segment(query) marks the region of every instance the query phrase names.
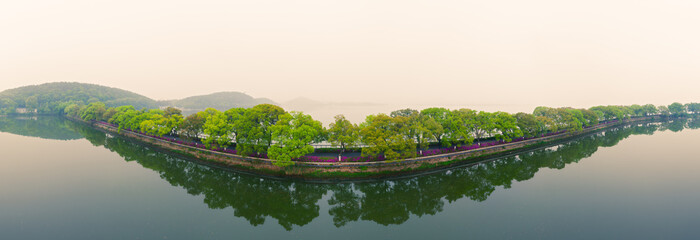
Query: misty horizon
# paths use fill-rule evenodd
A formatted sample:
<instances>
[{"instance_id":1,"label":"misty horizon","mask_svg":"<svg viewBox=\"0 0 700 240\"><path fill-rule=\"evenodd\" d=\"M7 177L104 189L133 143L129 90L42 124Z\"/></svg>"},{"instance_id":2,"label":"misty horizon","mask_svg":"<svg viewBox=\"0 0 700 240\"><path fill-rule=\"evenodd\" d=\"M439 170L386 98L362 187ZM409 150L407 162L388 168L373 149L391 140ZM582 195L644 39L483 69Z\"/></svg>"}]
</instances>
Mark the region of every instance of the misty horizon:
<instances>
[{"instance_id":1,"label":"misty horizon","mask_svg":"<svg viewBox=\"0 0 700 240\"><path fill-rule=\"evenodd\" d=\"M0 46L0 90L49 82L75 82L92 83L134 91L155 99L175 99L223 91L236 91L281 102L303 97L325 102L369 102L395 104L517 104L582 107L599 105L664 104L675 102L698 102L695 91L700 85L700 73L695 69L700 63L700 34L693 30L700 19L700 3L693 1L592 1L573 3L547 0L490 2L448 1L437 3L430 1L356 1L340 3L312 0L301 2L276 1L268 2L203 1L196 4L167 1L100 3L78 0L59 3L50 1L6 2L0 6L0 26L6 36Z\"/></svg>"},{"instance_id":2,"label":"misty horizon","mask_svg":"<svg viewBox=\"0 0 700 240\"><path fill-rule=\"evenodd\" d=\"M176 1L33 0L0 2L0 164L0 239L8 239L396 239L606 239L694 239L700 232L693 222L700 222L700 199L697 143L700 138L700 0L600 0L578 1L544 0L364 0L340 1L318 0L222 0Z\"/></svg>"},{"instance_id":3,"label":"misty horizon","mask_svg":"<svg viewBox=\"0 0 700 240\"><path fill-rule=\"evenodd\" d=\"M202 96L221 93L241 93L249 96L255 99L269 99L279 104L295 103L300 102L314 102L318 104L334 105L337 104L361 104L384 105L402 105L431 106L472 106L476 105L493 106L523 105L534 106L548 106L571 107L591 107L596 105L568 105L564 104L540 105L529 103L517 102L510 102L510 103L495 101L457 102L443 102L433 101L415 102L375 101L363 101L359 100L355 101L339 101L320 99L304 96L299 96L281 99L274 96L260 95L251 95L250 93L233 89L222 89L204 93L187 95L180 97L158 98L142 93L138 90L123 88L96 83L86 82L69 81L49 82L51 81L34 84L30 84L17 86L4 89L0 89L0 92L23 87L40 85L48 83L68 83L91 84L107 87L121 89L141 95L160 102L184 99L191 97ZM670 102L664 103L642 102L634 102L627 104L642 104L667 105L674 102L682 102L678 100L669 100ZM600 105L626 105L624 104L601 103Z\"/></svg>"}]
</instances>

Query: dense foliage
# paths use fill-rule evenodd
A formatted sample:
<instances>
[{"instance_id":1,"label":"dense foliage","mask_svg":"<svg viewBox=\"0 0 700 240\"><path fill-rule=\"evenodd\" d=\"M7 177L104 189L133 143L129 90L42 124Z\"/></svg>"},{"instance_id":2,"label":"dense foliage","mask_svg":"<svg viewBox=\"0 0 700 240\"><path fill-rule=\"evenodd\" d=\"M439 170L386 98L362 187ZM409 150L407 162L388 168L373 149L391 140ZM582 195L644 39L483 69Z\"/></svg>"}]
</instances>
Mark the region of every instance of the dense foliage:
<instances>
[{"instance_id":1,"label":"dense foliage","mask_svg":"<svg viewBox=\"0 0 700 240\"><path fill-rule=\"evenodd\" d=\"M0 93L0 114L6 114L15 113L16 108L26 108L30 111L37 110L37 113L46 114L61 114L66 107L71 104L85 105L95 102L101 102L110 107L115 107L127 105L131 105L137 108L154 108L158 106L154 100L138 94L120 89L91 84L58 82L60 83L49 83L38 85L28 86L6 90Z\"/></svg>"},{"instance_id":2,"label":"dense foliage","mask_svg":"<svg viewBox=\"0 0 700 240\"><path fill-rule=\"evenodd\" d=\"M311 116L298 112L292 112L291 114L287 113L279 116L279 121L274 125L270 127L271 135L275 144L271 146L268 152L269 158L277 160L275 164L279 166L285 166L293 164L292 160L297 159L301 157L314 152L314 148L309 144L315 141L318 136L322 134L323 130L322 124L318 121L313 120Z\"/></svg>"},{"instance_id":3,"label":"dense foliage","mask_svg":"<svg viewBox=\"0 0 700 240\"><path fill-rule=\"evenodd\" d=\"M276 165L287 166L313 152L312 144L326 141L339 148L338 160L343 159L342 154L349 148L361 147L362 159L371 160L394 160L470 149L565 132L572 134L601 123L654 115L669 117L678 117L700 112L700 104L694 103L686 104L674 103L668 106L641 105L621 106L597 106L585 109L537 107L532 114L526 113L485 112L468 109L449 110L444 108L428 108L421 111L410 109L397 110L388 115L384 114L370 115L359 126L350 122L339 114L327 130L310 116L299 112L287 112L276 105L262 104L249 108L232 108L224 112L210 108L184 118L179 110L174 108L137 110L134 106L111 107L101 102L92 102L86 105L75 103L68 104L63 111L69 116L89 121L104 121L118 126L119 130L126 129L160 137L165 135L190 141L210 149L220 150L248 156L269 157ZM430 145L443 147L443 149L428 149ZM234 150L228 148L234 146Z\"/></svg>"},{"instance_id":4,"label":"dense foliage","mask_svg":"<svg viewBox=\"0 0 700 240\"><path fill-rule=\"evenodd\" d=\"M9 114L16 113L18 108L25 109L32 114L36 108L36 113L43 114L62 114L64 109L71 104L85 105L95 102L101 102L110 107L116 107L130 105L137 109L148 108L156 108L166 106L176 106L181 109L200 110L211 108L223 111L235 107L252 107L263 103L274 104L272 100L264 98L254 98L244 93L236 92L222 92L205 95L188 97L183 99L176 100L156 101L147 97L125 90L92 84L79 83L57 82L11 89L0 92L0 114Z\"/></svg>"}]
</instances>

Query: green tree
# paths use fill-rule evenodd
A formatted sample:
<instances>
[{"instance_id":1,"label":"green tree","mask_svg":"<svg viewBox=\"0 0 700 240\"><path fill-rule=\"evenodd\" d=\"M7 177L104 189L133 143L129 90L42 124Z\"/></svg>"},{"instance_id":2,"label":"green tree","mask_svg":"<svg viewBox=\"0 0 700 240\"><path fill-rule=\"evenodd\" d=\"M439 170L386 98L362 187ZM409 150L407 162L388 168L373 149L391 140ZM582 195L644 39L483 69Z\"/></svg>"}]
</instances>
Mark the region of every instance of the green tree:
<instances>
[{"instance_id":1,"label":"green tree","mask_svg":"<svg viewBox=\"0 0 700 240\"><path fill-rule=\"evenodd\" d=\"M564 109L560 108L559 109L540 106L541 107L537 107L533 112L533 115L537 117L545 117L552 120L553 124L556 125L557 130L558 129L565 128L566 123L563 118L564 117L562 114L566 115L570 115Z\"/></svg>"},{"instance_id":2,"label":"green tree","mask_svg":"<svg viewBox=\"0 0 700 240\"><path fill-rule=\"evenodd\" d=\"M355 146L359 140L359 129L357 125L353 124L342 115L337 115L334 122L329 125L328 134L328 139L330 143L334 146L341 146L341 151L339 154L339 159L341 159L342 154L349 148Z\"/></svg>"},{"instance_id":3,"label":"green tree","mask_svg":"<svg viewBox=\"0 0 700 240\"><path fill-rule=\"evenodd\" d=\"M394 111L389 115L394 118L402 118L404 119L408 128L406 137L415 140L421 150L427 148L431 140L433 140L435 136L434 132L443 133L443 127L428 115L422 114L419 111L411 109L403 109L401 110ZM447 121L451 123L453 121L448 119ZM449 115L448 113L448 118L452 118Z\"/></svg>"},{"instance_id":4,"label":"green tree","mask_svg":"<svg viewBox=\"0 0 700 240\"><path fill-rule=\"evenodd\" d=\"M629 106L629 108L633 113L634 116L644 116L644 108L640 105L636 104L632 104L634 105Z\"/></svg>"},{"instance_id":5,"label":"green tree","mask_svg":"<svg viewBox=\"0 0 700 240\"><path fill-rule=\"evenodd\" d=\"M481 139L490 136L494 133L496 126L492 118L492 113L481 111L474 117L474 122L472 132L476 140L480 144Z\"/></svg>"},{"instance_id":6,"label":"green tree","mask_svg":"<svg viewBox=\"0 0 700 240\"><path fill-rule=\"evenodd\" d=\"M620 121L624 120L625 116L625 112L618 106L608 106L609 111L613 113L611 114L614 114L616 119Z\"/></svg>"},{"instance_id":7,"label":"green tree","mask_svg":"<svg viewBox=\"0 0 700 240\"><path fill-rule=\"evenodd\" d=\"M535 108L533 112L533 115L537 117L538 116L546 116L552 118L552 116L554 113L552 108L543 106L539 106Z\"/></svg>"},{"instance_id":8,"label":"green tree","mask_svg":"<svg viewBox=\"0 0 700 240\"><path fill-rule=\"evenodd\" d=\"M559 123L561 127L567 130L568 132L573 133L582 130L583 124L579 119L582 119L582 115L579 110L578 113L575 109L565 108L558 108L557 111L560 121Z\"/></svg>"},{"instance_id":9,"label":"green tree","mask_svg":"<svg viewBox=\"0 0 700 240\"><path fill-rule=\"evenodd\" d=\"M677 102L674 102L668 106L668 110L669 110L672 116L682 116L686 115L687 111L685 105L682 104Z\"/></svg>"},{"instance_id":10,"label":"green tree","mask_svg":"<svg viewBox=\"0 0 700 240\"><path fill-rule=\"evenodd\" d=\"M623 119L629 119L636 114L634 112L633 109L629 106L618 106L618 107L623 113Z\"/></svg>"},{"instance_id":11,"label":"green tree","mask_svg":"<svg viewBox=\"0 0 700 240\"><path fill-rule=\"evenodd\" d=\"M104 112L101 119L106 121L112 118L117 112L115 108L111 108L111 107Z\"/></svg>"},{"instance_id":12,"label":"green tree","mask_svg":"<svg viewBox=\"0 0 700 240\"><path fill-rule=\"evenodd\" d=\"M241 125L240 122L245 120L244 117L248 109L244 108L232 108L228 110L223 113L227 116L227 122L232 125L233 140L238 143L238 137L240 134L241 130L237 126Z\"/></svg>"},{"instance_id":13,"label":"green tree","mask_svg":"<svg viewBox=\"0 0 700 240\"><path fill-rule=\"evenodd\" d=\"M157 109L145 110L145 109L137 112L135 116L130 119L128 124L130 128L151 135L155 135L162 136L159 132L162 132L161 127L162 129L168 120L162 115L164 111Z\"/></svg>"},{"instance_id":14,"label":"green tree","mask_svg":"<svg viewBox=\"0 0 700 240\"><path fill-rule=\"evenodd\" d=\"M421 111L420 114L431 118L441 126L441 128L435 128L435 131L432 131L433 138L443 146L447 146L450 144L442 139L449 128L450 123L449 120L451 113L450 111L444 108L426 108Z\"/></svg>"},{"instance_id":15,"label":"green tree","mask_svg":"<svg viewBox=\"0 0 700 240\"><path fill-rule=\"evenodd\" d=\"M501 140L508 142L513 140L511 139L516 138L523 136L523 132L519 129L517 123L517 119L512 115L508 113L504 112L494 112L492 118L495 126L496 132L495 138Z\"/></svg>"},{"instance_id":16,"label":"green tree","mask_svg":"<svg viewBox=\"0 0 700 240\"><path fill-rule=\"evenodd\" d=\"M404 118L392 118L384 114L372 115L367 116L366 120L362 125L360 132L361 141L367 146L362 149L362 156L378 156L383 154L388 159L397 159L414 157L416 153L416 145L413 139L405 138L408 127Z\"/></svg>"},{"instance_id":17,"label":"green tree","mask_svg":"<svg viewBox=\"0 0 700 240\"><path fill-rule=\"evenodd\" d=\"M158 134L160 136L162 136L166 134L177 134L177 130L179 126L181 126L184 121L183 116L178 114L175 114L167 116L163 127L160 128Z\"/></svg>"},{"instance_id":18,"label":"green tree","mask_svg":"<svg viewBox=\"0 0 700 240\"><path fill-rule=\"evenodd\" d=\"M407 126L407 131L404 133L406 138L410 138L413 139L417 138L419 127L419 121L418 117L420 113L416 110L407 108L408 109L403 109L390 112L390 117L395 118L400 118L404 121Z\"/></svg>"},{"instance_id":19,"label":"green tree","mask_svg":"<svg viewBox=\"0 0 700 240\"><path fill-rule=\"evenodd\" d=\"M158 133L158 125L155 120L147 119L148 120L144 120L139 123L139 130L144 133L154 135Z\"/></svg>"},{"instance_id":20,"label":"green tree","mask_svg":"<svg viewBox=\"0 0 700 240\"><path fill-rule=\"evenodd\" d=\"M277 106L269 104L260 104L246 111L240 122L239 120L235 127L240 131L237 137L237 150L239 154L246 155L266 153L272 142L272 134L269 128L277 123L279 116L285 113L283 109Z\"/></svg>"},{"instance_id":21,"label":"green tree","mask_svg":"<svg viewBox=\"0 0 700 240\"><path fill-rule=\"evenodd\" d=\"M165 117L169 117L173 115L182 115L182 111L179 109L172 107L167 107L164 111L164 115Z\"/></svg>"},{"instance_id":22,"label":"green tree","mask_svg":"<svg viewBox=\"0 0 700 240\"><path fill-rule=\"evenodd\" d=\"M444 131L441 125L434 119L426 115L418 114L417 119L413 127L415 130L415 138L417 145L420 149L421 155L423 150L429 147L429 143L435 140L434 136L436 132L441 133Z\"/></svg>"},{"instance_id":23,"label":"green tree","mask_svg":"<svg viewBox=\"0 0 700 240\"><path fill-rule=\"evenodd\" d=\"M652 104L647 104L643 106L642 106L644 110L644 116L653 115L658 113L658 109Z\"/></svg>"},{"instance_id":24,"label":"green tree","mask_svg":"<svg viewBox=\"0 0 700 240\"><path fill-rule=\"evenodd\" d=\"M468 109L464 109L454 110L448 116L448 123L449 134L446 134L446 138L448 138L450 143L458 145L470 145L473 143L474 139L472 132L477 124L477 112L474 110Z\"/></svg>"},{"instance_id":25,"label":"green tree","mask_svg":"<svg viewBox=\"0 0 700 240\"><path fill-rule=\"evenodd\" d=\"M85 110L81 113L81 119L86 120L84 121L97 120L102 120L103 115L106 111L106 107L104 103L100 102L94 102L89 104Z\"/></svg>"},{"instance_id":26,"label":"green tree","mask_svg":"<svg viewBox=\"0 0 700 240\"><path fill-rule=\"evenodd\" d=\"M233 125L228 123L228 118L223 112L217 111L211 111L209 115L206 119L203 126L203 132L206 136L202 141L206 147L211 148L221 147L225 148L231 144L232 138L233 129Z\"/></svg>"},{"instance_id":27,"label":"green tree","mask_svg":"<svg viewBox=\"0 0 700 240\"><path fill-rule=\"evenodd\" d=\"M599 116L594 111L586 109L580 109L581 112L583 116L584 122L584 126L590 127L599 123Z\"/></svg>"},{"instance_id":28,"label":"green tree","mask_svg":"<svg viewBox=\"0 0 700 240\"><path fill-rule=\"evenodd\" d=\"M216 109L212 108L207 108L203 111L202 111L195 113L201 117L206 120L209 116L214 115L220 113L220 111Z\"/></svg>"},{"instance_id":29,"label":"green tree","mask_svg":"<svg viewBox=\"0 0 700 240\"><path fill-rule=\"evenodd\" d=\"M78 104L69 104L64 110L67 116L72 117L79 117L79 113L80 107Z\"/></svg>"},{"instance_id":30,"label":"green tree","mask_svg":"<svg viewBox=\"0 0 700 240\"><path fill-rule=\"evenodd\" d=\"M34 96L30 96L25 99L25 107L30 111L36 109L40 107L39 104L38 99L37 97L33 95Z\"/></svg>"},{"instance_id":31,"label":"green tree","mask_svg":"<svg viewBox=\"0 0 700 240\"><path fill-rule=\"evenodd\" d=\"M270 127L272 138L275 143L269 148L268 153L269 158L276 161L272 162L275 165L284 167L293 164L293 160L314 152L314 148L310 145L323 130L320 122L312 119L312 117L299 112L292 112L291 114L287 113L280 115L276 124Z\"/></svg>"},{"instance_id":32,"label":"green tree","mask_svg":"<svg viewBox=\"0 0 700 240\"><path fill-rule=\"evenodd\" d=\"M516 120L518 128L521 130L524 135L524 136L529 138L538 136L540 133L540 127L537 120L535 116L531 114L520 112L514 115L514 116Z\"/></svg>"},{"instance_id":33,"label":"green tree","mask_svg":"<svg viewBox=\"0 0 700 240\"><path fill-rule=\"evenodd\" d=\"M696 114L700 113L700 103L690 103L686 104L686 109L690 112L694 114Z\"/></svg>"},{"instance_id":34,"label":"green tree","mask_svg":"<svg viewBox=\"0 0 700 240\"><path fill-rule=\"evenodd\" d=\"M568 108L563 108L571 114L574 119L578 122L577 125L581 125L581 128L586 125L586 121L587 122L584 116L582 111L580 109Z\"/></svg>"},{"instance_id":35,"label":"green tree","mask_svg":"<svg viewBox=\"0 0 700 240\"><path fill-rule=\"evenodd\" d=\"M408 108L406 109L396 110L391 112L390 115L392 117L396 117L400 116L405 117L409 117L417 115L419 113L418 111L413 109Z\"/></svg>"},{"instance_id":36,"label":"green tree","mask_svg":"<svg viewBox=\"0 0 700 240\"><path fill-rule=\"evenodd\" d=\"M170 113L170 115L165 111L158 109L152 109L147 111L139 111L136 116L131 123L129 124L133 126L138 124L138 128L141 132L146 133L151 135L162 136L173 133L175 132L177 127L182 124L183 120L182 115Z\"/></svg>"},{"instance_id":37,"label":"green tree","mask_svg":"<svg viewBox=\"0 0 700 240\"><path fill-rule=\"evenodd\" d=\"M550 132L555 132L559 131L558 124L552 119L548 117L544 116L537 116L536 118L538 126L539 129L538 134L542 134Z\"/></svg>"},{"instance_id":38,"label":"green tree","mask_svg":"<svg viewBox=\"0 0 700 240\"><path fill-rule=\"evenodd\" d=\"M138 126L134 126L131 124L141 112L136 110L133 106L128 105L126 106L122 106L115 108L116 113L107 121L118 126L118 130L120 131L125 128L128 129L138 129L140 126L140 122Z\"/></svg>"},{"instance_id":39,"label":"green tree","mask_svg":"<svg viewBox=\"0 0 700 240\"><path fill-rule=\"evenodd\" d=\"M201 115L197 114L193 114L186 117L178 127L178 131L179 135L191 140L199 138L199 134L203 131L204 122L207 120Z\"/></svg>"},{"instance_id":40,"label":"green tree","mask_svg":"<svg viewBox=\"0 0 700 240\"><path fill-rule=\"evenodd\" d=\"M0 114L10 114L15 112L16 110L17 103L11 99L7 98L0 98Z\"/></svg>"},{"instance_id":41,"label":"green tree","mask_svg":"<svg viewBox=\"0 0 700 240\"><path fill-rule=\"evenodd\" d=\"M657 108L658 112L661 116L668 117L671 113L668 107L661 105L663 106L658 106Z\"/></svg>"},{"instance_id":42,"label":"green tree","mask_svg":"<svg viewBox=\"0 0 700 240\"><path fill-rule=\"evenodd\" d=\"M619 106L594 106L596 107L591 107L589 110L602 114L602 118L607 121L614 120L612 119L623 120L625 115L625 114Z\"/></svg>"}]
</instances>

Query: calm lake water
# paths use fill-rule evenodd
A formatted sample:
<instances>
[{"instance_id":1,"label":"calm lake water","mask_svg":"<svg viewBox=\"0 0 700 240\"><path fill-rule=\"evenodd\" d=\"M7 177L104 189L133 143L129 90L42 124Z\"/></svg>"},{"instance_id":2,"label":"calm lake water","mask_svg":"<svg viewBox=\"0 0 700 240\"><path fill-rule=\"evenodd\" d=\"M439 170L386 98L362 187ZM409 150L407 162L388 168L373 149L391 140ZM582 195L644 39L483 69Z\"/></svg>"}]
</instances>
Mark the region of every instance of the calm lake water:
<instances>
[{"instance_id":1,"label":"calm lake water","mask_svg":"<svg viewBox=\"0 0 700 240\"><path fill-rule=\"evenodd\" d=\"M432 174L401 179L355 183L321 184L269 179L205 166L117 137L111 137L101 132L56 117L18 118L0 117L0 239L467 239L696 239L700 233L700 160L698 147L700 120L695 119L617 128L561 144L472 166L451 169Z\"/></svg>"}]
</instances>

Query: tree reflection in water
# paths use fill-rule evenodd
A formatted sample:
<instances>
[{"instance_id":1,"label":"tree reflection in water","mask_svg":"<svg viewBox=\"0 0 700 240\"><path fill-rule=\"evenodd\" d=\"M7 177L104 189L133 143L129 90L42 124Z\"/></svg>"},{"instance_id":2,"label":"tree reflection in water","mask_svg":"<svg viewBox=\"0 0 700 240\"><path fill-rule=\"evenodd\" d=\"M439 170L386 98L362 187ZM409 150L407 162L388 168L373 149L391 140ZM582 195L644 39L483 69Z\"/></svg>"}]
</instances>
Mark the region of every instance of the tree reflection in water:
<instances>
[{"instance_id":1,"label":"tree reflection in water","mask_svg":"<svg viewBox=\"0 0 700 240\"><path fill-rule=\"evenodd\" d=\"M9 117L0 117L0 132L5 132L24 136L37 137L45 139L62 140L72 140L81 139L84 137L68 126L73 123L63 117L47 116L11 116Z\"/></svg>"},{"instance_id":2,"label":"tree reflection in water","mask_svg":"<svg viewBox=\"0 0 700 240\"><path fill-rule=\"evenodd\" d=\"M404 223L413 216L434 215L443 211L445 205L464 198L480 202L487 200L497 187L510 188L513 182L531 179L541 168L560 169L573 162L577 162L592 155L601 147L612 147L631 135L650 135L658 131L680 131L686 128L696 129L700 127L700 119L694 118L657 123L647 123L610 129L551 147L534 150L514 156L510 156L468 167L455 168L438 173L394 180L382 180L360 183L318 184L295 181L273 180L224 170L187 161L120 137L107 137L105 133L71 122L62 122L58 124L34 124L38 126L68 128L84 137L96 146L103 146L121 156L127 161L134 161L145 167L159 173L161 178L175 186L185 188L190 195L202 195L208 207L214 209L232 208L235 216L244 218L252 225L257 226L265 223L266 218L276 219L281 226L290 231L295 226L304 226L320 215L319 203L324 195L328 194L329 213L335 226L340 227L352 222L363 220L385 225ZM22 124L3 123L2 131L21 134L28 131L8 130L8 126L18 126L22 128ZM54 136L58 139L73 139L70 133L64 137Z\"/></svg>"}]
</instances>

